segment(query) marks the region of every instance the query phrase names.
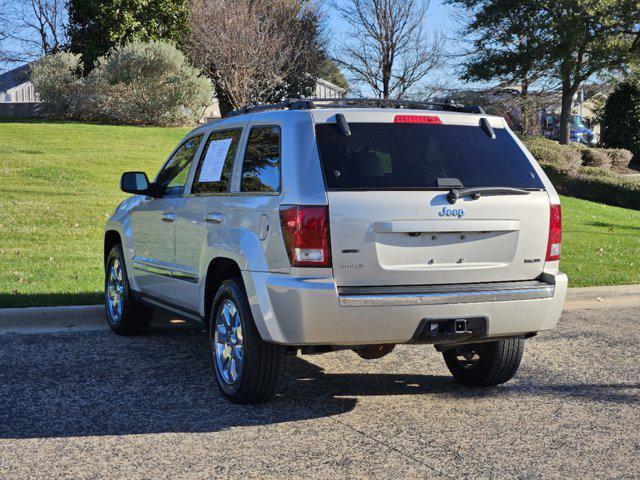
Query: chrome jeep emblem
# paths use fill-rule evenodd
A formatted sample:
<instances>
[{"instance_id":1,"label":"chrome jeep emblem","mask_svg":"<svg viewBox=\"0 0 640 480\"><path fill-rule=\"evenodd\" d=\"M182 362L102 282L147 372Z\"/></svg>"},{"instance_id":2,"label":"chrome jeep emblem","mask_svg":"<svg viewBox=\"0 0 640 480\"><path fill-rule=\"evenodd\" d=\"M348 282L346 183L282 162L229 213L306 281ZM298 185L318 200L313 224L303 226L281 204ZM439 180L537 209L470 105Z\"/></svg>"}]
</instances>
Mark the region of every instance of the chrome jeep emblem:
<instances>
[{"instance_id":1,"label":"chrome jeep emblem","mask_svg":"<svg viewBox=\"0 0 640 480\"><path fill-rule=\"evenodd\" d=\"M459 218L464 217L465 213L463 209L453 209L445 207L443 207L441 211L437 214L441 217L455 217Z\"/></svg>"}]
</instances>

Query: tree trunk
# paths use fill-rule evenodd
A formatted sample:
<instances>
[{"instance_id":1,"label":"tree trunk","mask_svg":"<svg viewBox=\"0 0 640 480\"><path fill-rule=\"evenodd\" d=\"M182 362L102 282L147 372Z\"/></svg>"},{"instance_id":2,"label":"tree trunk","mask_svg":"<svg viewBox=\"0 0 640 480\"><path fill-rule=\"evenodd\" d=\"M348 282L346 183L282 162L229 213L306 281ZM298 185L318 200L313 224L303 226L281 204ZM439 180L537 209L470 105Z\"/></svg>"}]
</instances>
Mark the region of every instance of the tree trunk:
<instances>
[{"instance_id":1,"label":"tree trunk","mask_svg":"<svg viewBox=\"0 0 640 480\"><path fill-rule=\"evenodd\" d=\"M216 80L213 74L213 84L216 95L221 116L223 118L230 112L234 110L234 108L232 104L229 100L224 90Z\"/></svg>"},{"instance_id":2,"label":"tree trunk","mask_svg":"<svg viewBox=\"0 0 640 480\"><path fill-rule=\"evenodd\" d=\"M567 85L568 82L563 81L562 93L561 110L559 126L559 143L563 145L568 145L570 142L570 132L571 118L573 103L573 98L579 87L579 84Z\"/></svg>"},{"instance_id":3,"label":"tree trunk","mask_svg":"<svg viewBox=\"0 0 640 480\"><path fill-rule=\"evenodd\" d=\"M393 67L392 63L389 59L385 59L382 68L382 87L383 85L382 94L382 99L388 99L390 95L390 86L392 75L392 67Z\"/></svg>"},{"instance_id":4,"label":"tree trunk","mask_svg":"<svg viewBox=\"0 0 640 480\"><path fill-rule=\"evenodd\" d=\"M522 78L521 83L521 94L520 117L520 125L522 133L529 135L531 134L531 114L529 106L529 88L527 80Z\"/></svg>"}]
</instances>

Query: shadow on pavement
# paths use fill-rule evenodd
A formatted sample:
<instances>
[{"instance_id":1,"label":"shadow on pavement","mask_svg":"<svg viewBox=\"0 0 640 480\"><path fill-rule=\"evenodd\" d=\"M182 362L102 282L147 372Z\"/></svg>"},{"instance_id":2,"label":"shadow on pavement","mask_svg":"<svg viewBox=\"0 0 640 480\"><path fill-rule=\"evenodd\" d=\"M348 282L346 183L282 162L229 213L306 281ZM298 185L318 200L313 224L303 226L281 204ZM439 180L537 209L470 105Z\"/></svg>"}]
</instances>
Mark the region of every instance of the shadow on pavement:
<instances>
[{"instance_id":1,"label":"shadow on pavement","mask_svg":"<svg viewBox=\"0 0 640 480\"><path fill-rule=\"evenodd\" d=\"M157 327L148 335L137 337L121 337L105 332L46 335L21 335L0 337L0 438L27 438L118 435L172 432L214 432L234 427L263 425L321 418L341 414L354 409L358 396L434 394L451 396L453 402L475 397L525 395L563 395L600 401L619 402L637 398L624 393L624 389L639 389L638 385L548 385L531 383L532 378L492 390L475 390L464 388L448 376L364 373L344 374L325 373L321 368L298 357L291 357L279 395L270 403L254 406L236 406L221 397L214 380L205 336L184 326Z\"/></svg>"}]
</instances>

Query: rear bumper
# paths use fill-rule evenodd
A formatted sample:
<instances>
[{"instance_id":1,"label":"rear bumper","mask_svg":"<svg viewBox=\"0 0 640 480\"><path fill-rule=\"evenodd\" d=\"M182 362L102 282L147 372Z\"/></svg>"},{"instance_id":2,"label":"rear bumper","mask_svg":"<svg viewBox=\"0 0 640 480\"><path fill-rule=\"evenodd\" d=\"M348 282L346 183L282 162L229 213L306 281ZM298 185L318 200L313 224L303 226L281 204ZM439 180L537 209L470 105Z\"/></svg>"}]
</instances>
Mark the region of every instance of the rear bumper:
<instances>
[{"instance_id":1,"label":"rear bumper","mask_svg":"<svg viewBox=\"0 0 640 480\"><path fill-rule=\"evenodd\" d=\"M544 281L511 282L462 285L411 287L352 287L338 288L332 278L298 278L285 275L255 272L243 272L253 314L261 334L266 341L291 345L355 345L383 343L406 343L412 341L423 320L486 317L486 338L523 335L555 327L561 314L567 289L567 278L565 274L545 275Z\"/></svg>"}]
</instances>

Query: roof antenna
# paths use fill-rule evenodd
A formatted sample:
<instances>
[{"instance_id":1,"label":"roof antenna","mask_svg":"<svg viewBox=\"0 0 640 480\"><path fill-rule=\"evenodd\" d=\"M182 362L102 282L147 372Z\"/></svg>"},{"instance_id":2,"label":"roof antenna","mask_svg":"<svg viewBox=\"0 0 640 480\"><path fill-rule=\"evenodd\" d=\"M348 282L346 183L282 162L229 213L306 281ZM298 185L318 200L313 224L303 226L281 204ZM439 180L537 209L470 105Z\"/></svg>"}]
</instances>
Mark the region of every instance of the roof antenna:
<instances>
[{"instance_id":1,"label":"roof antenna","mask_svg":"<svg viewBox=\"0 0 640 480\"><path fill-rule=\"evenodd\" d=\"M340 130L345 136L349 136L351 135L351 131L348 123L344 115L340 113L339 113L337 114L336 115L336 122Z\"/></svg>"},{"instance_id":2,"label":"roof antenna","mask_svg":"<svg viewBox=\"0 0 640 480\"><path fill-rule=\"evenodd\" d=\"M497 139L496 138L496 135L494 130L488 120L488 119L484 117L480 119L479 124L482 129L487 135L487 136L493 140Z\"/></svg>"}]
</instances>

